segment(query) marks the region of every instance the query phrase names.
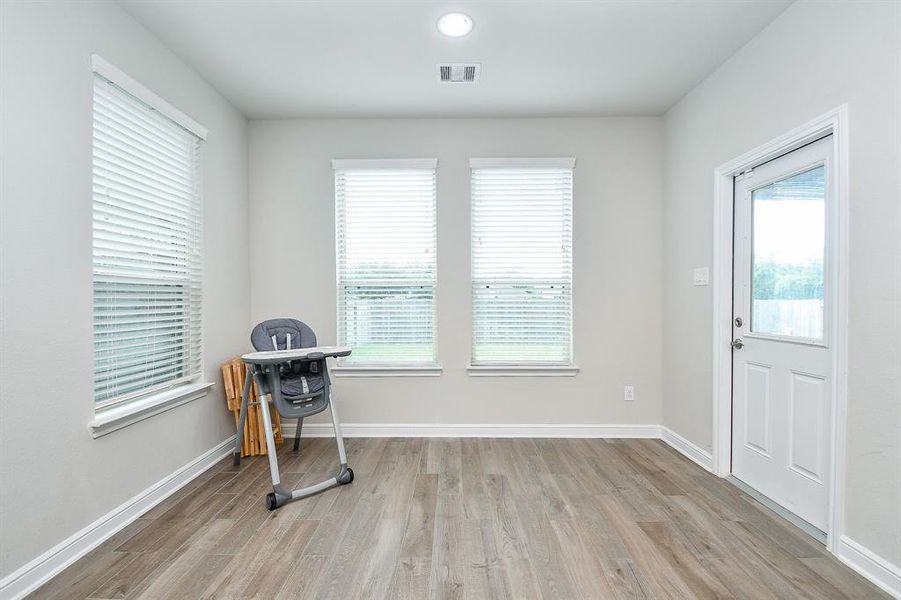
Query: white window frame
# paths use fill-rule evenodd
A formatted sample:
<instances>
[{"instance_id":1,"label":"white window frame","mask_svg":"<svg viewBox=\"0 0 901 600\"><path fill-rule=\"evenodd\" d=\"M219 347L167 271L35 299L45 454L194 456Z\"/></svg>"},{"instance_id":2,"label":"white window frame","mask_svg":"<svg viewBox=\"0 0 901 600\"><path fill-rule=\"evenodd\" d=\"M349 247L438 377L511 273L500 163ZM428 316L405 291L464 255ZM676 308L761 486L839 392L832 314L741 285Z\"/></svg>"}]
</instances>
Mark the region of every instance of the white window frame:
<instances>
[{"instance_id":1,"label":"white window frame","mask_svg":"<svg viewBox=\"0 0 901 600\"><path fill-rule=\"evenodd\" d=\"M574 343L572 331L574 306L573 287L574 274L571 269L569 285L570 304L569 323L569 361L547 363L526 361L506 362L476 361L474 357L475 353L475 297L471 296L473 320L471 327L472 338L470 364L467 369L469 375L475 377L493 376L510 377L533 376L550 377L571 377L578 374L579 368L574 361ZM474 186L473 171L478 169L543 168L569 169L574 171L576 159L572 157L560 157L556 158L470 158L470 189ZM474 237L471 235L470 256L471 262L474 261ZM569 248L571 254L573 249L573 240L571 236ZM476 283L471 277L471 287ZM473 207L473 201L471 196L471 212ZM475 273L473 264L470 272Z\"/></svg>"},{"instance_id":2,"label":"white window frame","mask_svg":"<svg viewBox=\"0 0 901 600\"><path fill-rule=\"evenodd\" d=\"M167 385L155 386L148 391L138 391L98 403L92 398L95 417L88 425L94 438L99 437L204 396L214 383L204 381L204 366L202 346L202 320L201 316L200 364L199 371L188 378L171 382ZM98 75L159 113L165 116L198 138L201 142L207 138L208 130L204 127L98 55L92 55L92 77ZM197 283L202 287L202 261L201 257L201 280ZM202 233L199 238L202 253ZM202 293L200 310L202 315ZM202 195L200 209L202 215ZM202 228L202 218L198 226Z\"/></svg>"},{"instance_id":3,"label":"white window frame","mask_svg":"<svg viewBox=\"0 0 901 600\"><path fill-rule=\"evenodd\" d=\"M348 363L342 360L330 371L337 377L429 377L441 375L442 369L437 358L437 307L438 303L437 246L437 190L436 188L435 205L436 230L435 235L435 258L433 289L432 324L432 339L435 360L426 362L398 363L384 362L362 363ZM385 159L333 159L332 165L336 178L339 171L408 169L431 170L437 181L437 158L387 158ZM347 344L342 335L345 329L342 325L343 314L341 308L342 283L340 266L336 263L336 289L337 293L336 320L339 344ZM340 261L342 256L341 241L337 233L337 228L341 226L337 212L337 188L336 188L336 261Z\"/></svg>"}]
</instances>

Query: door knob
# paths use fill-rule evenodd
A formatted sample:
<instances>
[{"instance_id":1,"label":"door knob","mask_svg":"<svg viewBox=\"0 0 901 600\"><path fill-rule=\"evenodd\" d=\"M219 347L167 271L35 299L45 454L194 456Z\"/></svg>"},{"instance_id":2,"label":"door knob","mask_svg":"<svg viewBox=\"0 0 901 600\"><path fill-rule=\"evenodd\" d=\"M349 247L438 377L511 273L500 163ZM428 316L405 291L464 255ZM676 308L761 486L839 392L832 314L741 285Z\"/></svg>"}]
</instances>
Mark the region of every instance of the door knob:
<instances>
[{"instance_id":1,"label":"door knob","mask_svg":"<svg viewBox=\"0 0 901 600\"><path fill-rule=\"evenodd\" d=\"M736 339L732 341L731 345L734 349L738 350L742 349L744 345L741 339Z\"/></svg>"}]
</instances>

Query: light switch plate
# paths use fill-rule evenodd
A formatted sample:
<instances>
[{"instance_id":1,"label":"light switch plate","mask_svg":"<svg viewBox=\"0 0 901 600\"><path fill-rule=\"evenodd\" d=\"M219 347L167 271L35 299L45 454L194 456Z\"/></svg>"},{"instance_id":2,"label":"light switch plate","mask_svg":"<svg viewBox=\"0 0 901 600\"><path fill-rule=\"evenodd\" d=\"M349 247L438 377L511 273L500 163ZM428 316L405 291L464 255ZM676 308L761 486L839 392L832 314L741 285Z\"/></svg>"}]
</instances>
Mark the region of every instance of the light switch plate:
<instances>
[{"instance_id":1,"label":"light switch plate","mask_svg":"<svg viewBox=\"0 0 901 600\"><path fill-rule=\"evenodd\" d=\"M693 268L693 286L704 286L709 285L709 269L710 268L706 267Z\"/></svg>"}]
</instances>

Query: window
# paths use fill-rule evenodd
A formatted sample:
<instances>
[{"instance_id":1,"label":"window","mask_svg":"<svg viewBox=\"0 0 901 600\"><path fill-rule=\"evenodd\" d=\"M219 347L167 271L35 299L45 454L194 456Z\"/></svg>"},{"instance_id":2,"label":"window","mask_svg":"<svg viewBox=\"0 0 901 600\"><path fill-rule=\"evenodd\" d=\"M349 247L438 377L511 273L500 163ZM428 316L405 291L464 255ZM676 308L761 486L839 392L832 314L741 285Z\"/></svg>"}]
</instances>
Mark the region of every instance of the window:
<instances>
[{"instance_id":1,"label":"window","mask_svg":"<svg viewBox=\"0 0 901 600\"><path fill-rule=\"evenodd\" d=\"M471 220L472 299L473 305L472 365L572 365L572 192L574 159L472 159Z\"/></svg>"},{"instance_id":2,"label":"window","mask_svg":"<svg viewBox=\"0 0 901 600\"><path fill-rule=\"evenodd\" d=\"M353 346L353 352L342 364L399 366L435 364L435 356L436 218L436 160L432 159L397 160L333 160L335 170L338 309L338 343Z\"/></svg>"},{"instance_id":3,"label":"window","mask_svg":"<svg viewBox=\"0 0 901 600\"><path fill-rule=\"evenodd\" d=\"M94 397L97 408L119 406L197 380L201 373L201 249L200 138L168 115L183 115L110 65L95 57L93 116L93 307ZM206 131L184 117L203 136Z\"/></svg>"},{"instance_id":4,"label":"window","mask_svg":"<svg viewBox=\"0 0 901 600\"><path fill-rule=\"evenodd\" d=\"M825 273L824 269L826 222L826 167L822 165L773 182L752 192L752 261L751 332L820 341L824 338Z\"/></svg>"}]
</instances>

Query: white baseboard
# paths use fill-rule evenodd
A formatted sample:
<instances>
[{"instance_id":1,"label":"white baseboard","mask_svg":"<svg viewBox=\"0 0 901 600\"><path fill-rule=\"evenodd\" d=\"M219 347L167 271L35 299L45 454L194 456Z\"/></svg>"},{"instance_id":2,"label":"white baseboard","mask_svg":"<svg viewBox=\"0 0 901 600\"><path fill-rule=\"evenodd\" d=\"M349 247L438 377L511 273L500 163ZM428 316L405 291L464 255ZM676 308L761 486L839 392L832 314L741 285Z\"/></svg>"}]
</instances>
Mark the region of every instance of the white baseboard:
<instances>
[{"instance_id":1,"label":"white baseboard","mask_svg":"<svg viewBox=\"0 0 901 600\"><path fill-rule=\"evenodd\" d=\"M661 425L661 439L673 448L709 472L713 472L713 466L712 453L700 447L666 427Z\"/></svg>"},{"instance_id":2,"label":"white baseboard","mask_svg":"<svg viewBox=\"0 0 901 600\"><path fill-rule=\"evenodd\" d=\"M33 591L175 492L232 452L235 437L232 436L127 501L7 576L0 580L0 599L16 599L21 598Z\"/></svg>"},{"instance_id":3,"label":"white baseboard","mask_svg":"<svg viewBox=\"0 0 901 600\"><path fill-rule=\"evenodd\" d=\"M535 438L660 438L660 427L656 425L559 424L381 424L341 423L342 434L346 437L464 437ZM301 437L330 437L334 435L331 423L304 423ZM295 420L285 420L282 424L283 434L288 437L294 437Z\"/></svg>"},{"instance_id":4,"label":"white baseboard","mask_svg":"<svg viewBox=\"0 0 901 600\"><path fill-rule=\"evenodd\" d=\"M893 597L901 599L901 567L897 566L858 543L850 539L846 536L842 536L839 541L837 556L844 563L856 571Z\"/></svg>"}]
</instances>

